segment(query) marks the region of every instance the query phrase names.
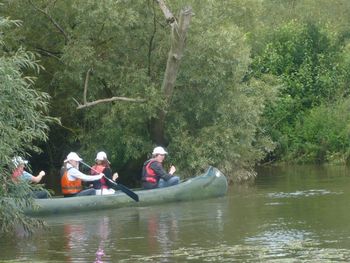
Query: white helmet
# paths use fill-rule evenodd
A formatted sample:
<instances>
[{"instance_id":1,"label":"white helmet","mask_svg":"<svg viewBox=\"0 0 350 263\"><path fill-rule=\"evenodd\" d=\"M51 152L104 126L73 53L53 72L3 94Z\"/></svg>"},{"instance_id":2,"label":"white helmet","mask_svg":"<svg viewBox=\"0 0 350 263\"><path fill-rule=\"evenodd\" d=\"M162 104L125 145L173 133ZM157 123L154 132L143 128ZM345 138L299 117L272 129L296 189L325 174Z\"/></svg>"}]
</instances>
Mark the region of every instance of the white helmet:
<instances>
[{"instance_id":1,"label":"white helmet","mask_svg":"<svg viewBox=\"0 0 350 263\"><path fill-rule=\"evenodd\" d=\"M67 156L66 160L63 162L67 162L71 160L79 162L83 160L83 159L79 157L77 153L73 152L70 152Z\"/></svg>"},{"instance_id":2,"label":"white helmet","mask_svg":"<svg viewBox=\"0 0 350 263\"><path fill-rule=\"evenodd\" d=\"M163 147L157 146L159 147L155 147L152 153L152 155L163 154L161 155L165 154L164 155L168 154L164 149Z\"/></svg>"},{"instance_id":3,"label":"white helmet","mask_svg":"<svg viewBox=\"0 0 350 263\"><path fill-rule=\"evenodd\" d=\"M19 156L15 156L12 160L12 161L15 166L16 167L17 167L22 164L28 164L28 161Z\"/></svg>"},{"instance_id":4,"label":"white helmet","mask_svg":"<svg viewBox=\"0 0 350 263\"><path fill-rule=\"evenodd\" d=\"M98 152L96 156L95 161L100 160L100 161L107 160L107 154L105 152L101 151L102 152Z\"/></svg>"}]
</instances>

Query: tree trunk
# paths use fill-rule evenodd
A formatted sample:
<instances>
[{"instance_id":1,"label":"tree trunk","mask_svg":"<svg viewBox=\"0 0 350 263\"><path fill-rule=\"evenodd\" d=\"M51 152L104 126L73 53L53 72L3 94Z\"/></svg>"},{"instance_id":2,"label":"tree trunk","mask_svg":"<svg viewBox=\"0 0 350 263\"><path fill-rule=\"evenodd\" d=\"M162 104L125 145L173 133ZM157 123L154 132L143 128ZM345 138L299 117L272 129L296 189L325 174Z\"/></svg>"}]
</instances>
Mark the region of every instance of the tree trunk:
<instances>
[{"instance_id":1,"label":"tree trunk","mask_svg":"<svg viewBox=\"0 0 350 263\"><path fill-rule=\"evenodd\" d=\"M189 6L181 10L179 20L179 24L174 17L169 16L169 11L167 8L166 11L161 7L167 19L171 26L171 47L168 56L166 68L162 85L161 90L161 95L165 98L166 102L165 107L159 110L158 114L158 118L152 121L152 138L155 143L159 145L167 146L168 142L164 132L165 128L165 122L167 110L171 102L171 99L173 95L176 79L181 60L184 52L186 40L186 36L192 16L192 10ZM163 0L158 2L163 4L164 4Z\"/></svg>"}]
</instances>

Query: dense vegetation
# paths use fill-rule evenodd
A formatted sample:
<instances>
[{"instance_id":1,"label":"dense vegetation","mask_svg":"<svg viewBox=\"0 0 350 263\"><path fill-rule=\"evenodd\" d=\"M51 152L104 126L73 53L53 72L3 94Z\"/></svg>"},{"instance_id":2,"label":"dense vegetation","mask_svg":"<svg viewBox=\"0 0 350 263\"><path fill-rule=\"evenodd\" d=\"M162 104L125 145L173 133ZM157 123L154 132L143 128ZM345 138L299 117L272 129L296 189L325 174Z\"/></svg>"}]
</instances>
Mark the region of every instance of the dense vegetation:
<instances>
[{"instance_id":1,"label":"dense vegetation","mask_svg":"<svg viewBox=\"0 0 350 263\"><path fill-rule=\"evenodd\" d=\"M345 164L349 163L349 105L350 60L349 29L350 2L343 0L292 0L172 1L166 4L175 15L185 6L190 5L194 13L187 35L186 45L171 99L167 100L161 90L170 44L170 28L156 1L64 0L11 1L3 0L1 21L7 21L4 17L23 22L20 27L4 28L5 23L1 22L2 40L0 71L6 73L2 76L1 93L10 95L1 98L1 134L10 135L0 143L2 167L1 175L7 174L6 168L10 166L10 156L17 154L32 154L32 165L47 163L53 174L59 168L66 154L71 151L77 151L88 161L92 161L96 151L107 151L114 168L122 171L121 179L129 183L135 180L144 160L160 139L153 127L160 110L165 111L164 134L162 140L170 153L169 162L176 163L180 175L187 176L196 173L210 164L218 167L234 181L245 180L254 177L254 166L259 163L280 162L337 163ZM128 98L132 101L116 100L78 109L84 102L84 89L87 102L114 97ZM47 116L58 117L62 123L50 122ZM37 77L36 81L29 81L28 75ZM42 150L39 160L36 150ZM13 73L17 77L7 78Z\"/></svg>"},{"instance_id":2,"label":"dense vegetation","mask_svg":"<svg viewBox=\"0 0 350 263\"><path fill-rule=\"evenodd\" d=\"M26 231L30 231L33 226L42 225L42 222L29 218L23 218L22 209L32 205L32 198L28 198L30 192L39 186L32 186L24 182L14 183L11 179L12 157L19 154L26 157L26 151L37 152L39 150L32 142L38 140L47 140L48 124L53 120L47 116L48 98L48 94L37 91L33 88L34 79L25 75L23 71L29 71L38 74L41 67L35 59L33 53L27 51L22 48L15 50L9 48L0 34L0 44L2 48L0 50L0 103L0 131L1 135L0 154L0 232L5 232L11 229L11 226L22 225ZM0 30L5 34L15 27L19 25L19 21L12 21L4 18L0 18ZM12 202L7 198L12 198Z\"/></svg>"}]
</instances>

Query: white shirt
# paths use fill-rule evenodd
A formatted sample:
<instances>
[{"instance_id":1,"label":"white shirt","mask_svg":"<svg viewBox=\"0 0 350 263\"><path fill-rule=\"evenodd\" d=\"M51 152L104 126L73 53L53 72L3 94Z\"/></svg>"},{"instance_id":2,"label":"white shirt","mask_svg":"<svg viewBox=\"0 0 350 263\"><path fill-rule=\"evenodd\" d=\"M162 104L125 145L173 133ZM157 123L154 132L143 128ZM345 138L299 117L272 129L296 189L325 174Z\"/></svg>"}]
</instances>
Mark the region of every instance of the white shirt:
<instances>
[{"instance_id":1,"label":"white shirt","mask_svg":"<svg viewBox=\"0 0 350 263\"><path fill-rule=\"evenodd\" d=\"M103 174L95 175L92 176L84 174L85 173L80 172L77 168L73 167L70 163L67 163L68 179L70 181L75 181L76 179L80 179L84 181L93 181L98 180L102 178Z\"/></svg>"}]
</instances>

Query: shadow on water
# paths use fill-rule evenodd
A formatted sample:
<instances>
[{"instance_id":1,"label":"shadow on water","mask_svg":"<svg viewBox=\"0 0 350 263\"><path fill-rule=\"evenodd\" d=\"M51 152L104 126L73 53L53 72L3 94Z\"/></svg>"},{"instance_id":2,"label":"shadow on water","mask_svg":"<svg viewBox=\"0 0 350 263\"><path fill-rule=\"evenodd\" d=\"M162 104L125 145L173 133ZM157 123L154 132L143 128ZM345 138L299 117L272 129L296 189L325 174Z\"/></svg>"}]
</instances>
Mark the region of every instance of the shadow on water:
<instances>
[{"instance_id":1,"label":"shadow on water","mask_svg":"<svg viewBox=\"0 0 350 263\"><path fill-rule=\"evenodd\" d=\"M264 168L258 171L258 178L253 186L232 186L226 197L192 202L176 203L140 208L129 208L44 218L50 226L50 230L38 230L31 239L24 239L19 229L15 239L0 238L0 262L49 262L96 262L141 262L348 262L350 258L350 228L348 223L350 216L349 206L350 196L350 175L345 167L299 167Z\"/></svg>"}]
</instances>

